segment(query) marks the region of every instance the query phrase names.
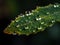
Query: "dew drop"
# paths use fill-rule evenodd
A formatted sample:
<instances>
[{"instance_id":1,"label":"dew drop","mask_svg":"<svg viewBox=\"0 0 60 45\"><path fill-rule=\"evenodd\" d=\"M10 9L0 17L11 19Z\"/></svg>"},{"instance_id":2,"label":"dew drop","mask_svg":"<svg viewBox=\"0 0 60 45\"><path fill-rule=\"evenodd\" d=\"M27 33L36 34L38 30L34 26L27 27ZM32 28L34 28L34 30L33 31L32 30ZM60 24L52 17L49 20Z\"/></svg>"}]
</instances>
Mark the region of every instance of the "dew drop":
<instances>
[{"instance_id":1,"label":"dew drop","mask_svg":"<svg viewBox=\"0 0 60 45\"><path fill-rule=\"evenodd\" d=\"M41 18L38 19L41 20Z\"/></svg>"},{"instance_id":2,"label":"dew drop","mask_svg":"<svg viewBox=\"0 0 60 45\"><path fill-rule=\"evenodd\" d=\"M50 24L49 27L52 27L53 24Z\"/></svg>"},{"instance_id":3,"label":"dew drop","mask_svg":"<svg viewBox=\"0 0 60 45\"><path fill-rule=\"evenodd\" d=\"M29 13L27 12L29 11L25 11L25 14Z\"/></svg>"},{"instance_id":4,"label":"dew drop","mask_svg":"<svg viewBox=\"0 0 60 45\"><path fill-rule=\"evenodd\" d=\"M33 13L29 12L29 15L33 15Z\"/></svg>"},{"instance_id":5,"label":"dew drop","mask_svg":"<svg viewBox=\"0 0 60 45\"><path fill-rule=\"evenodd\" d=\"M55 8L60 6L58 5L54 5Z\"/></svg>"},{"instance_id":6,"label":"dew drop","mask_svg":"<svg viewBox=\"0 0 60 45\"><path fill-rule=\"evenodd\" d=\"M36 18L36 20L41 20L41 18Z\"/></svg>"},{"instance_id":7,"label":"dew drop","mask_svg":"<svg viewBox=\"0 0 60 45\"><path fill-rule=\"evenodd\" d=\"M23 15L19 17L24 17L24 15Z\"/></svg>"},{"instance_id":8,"label":"dew drop","mask_svg":"<svg viewBox=\"0 0 60 45\"><path fill-rule=\"evenodd\" d=\"M35 30L32 31L35 32Z\"/></svg>"},{"instance_id":9,"label":"dew drop","mask_svg":"<svg viewBox=\"0 0 60 45\"><path fill-rule=\"evenodd\" d=\"M12 20L12 24L13 23L16 21Z\"/></svg>"},{"instance_id":10,"label":"dew drop","mask_svg":"<svg viewBox=\"0 0 60 45\"><path fill-rule=\"evenodd\" d=\"M59 5L56 6L59 7Z\"/></svg>"},{"instance_id":11,"label":"dew drop","mask_svg":"<svg viewBox=\"0 0 60 45\"><path fill-rule=\"evenodd\" d=\"M29 16L29 14L26 14L26 16Z\"/></svg>"},{"instance_id":12,"label":"dew drop","mask_svg":"<svg viewBox=\"0 0 60 45\"><path fill-rule=\"evenodd\" d=\"M10 26L11 25L7 26L10 27Z\"/></svg>"},{"instance_id":13,"label":"dew drop","mask_svg":"<svg viewBox=\"0 0 60 45\"><path fill-rule=\"evenodd\" d=\"M49 14L49 12L45 13L48 14Z\"/></svg>"},{"instance_id":14,"label":"dew drop","mask_svg":"<svg viewBox=\"0 0 60 45\"><path fill-rule=\"evenodd\" d=\"M58 6L54 5L55 8Z\"/></svg>"},{"instance_id":15,"label":"dew drop","mask_svg":"<svg viewBox=\"0 0 60 45\"><path fill-rule=\"evenodd\" d=\"M56 21L54 20L51 22L54 23Z\"/></svg>"},{"instance_id":16,"label":"dew drop","mask_svg":"<svg viewBox=\"0 0 60 45\"><path fill-rule=\"evenodd\" d=\"M31 11L34 12L34 10Z\"/></svg>"},{"instance_id":17,"label":"dew drop","mask_svg":"<svg viewBox=\"0 0 60 45\"><path fill-rule=\"evenodd\" d=\"M36 20L39 20L37 17Z\"/></svg>"},{"instance_id":18,"label":"dew drop","mask_svg":"<svg viewBox=\"0 0 60 45\"><path fill-rule=\"evenodd\" d=\"M20 28L19 31L22 31Z\"/></svg>"},{"instance_id":19,"label":"dew drop","mask_svg":"<svg viewBox=\"0 0 60 45\"><path fill-rule=\"evenodd\" d=\"M38 27L38 30L41 30L42 28L43 27Z\"/></svg>"},{"instance_id":20,"label":"dew drop","mask_svg":"<svg viewBox=\"0 0 60 45\"><path fill-rule=\"evenodd\" d=\"M44 22L41 22L41 24L44 24Z\"/></svg>"},{"instance_id":21,"label":"dew drop","mask_svg":"<svg viewBox=\"0 0 60 45\"><path fill-rule=\"evenodd\" d=\"M29 27L25 27L25 29L29 29Z\"/></svg>"},{"instance_id":22,"label":"dew drop","mask_svg":"<svg viewBox=\"0 0 60 45\"><path fill-rule=\"evenodd\" d=\"M16 33L13 33L13 35L16 35Z\"/></svg>"},{"instance_id":23,"label":"dew drop","mask_svg":"<svg viewBox=\"0 0 60 45\"><path fill-rule=\"evenodd\" d=\"M19 20L16 20L16 22L19 22Z\"/></svg>"},{"instance_id":24,"label":"dew drop","mask_svg":"<svg viewBox=\"0 0 60 45\"><path fill-rule=\"evenodd\" d=\"M20 25L15 26L18 28Z\"/></svg>"}]
</instances>

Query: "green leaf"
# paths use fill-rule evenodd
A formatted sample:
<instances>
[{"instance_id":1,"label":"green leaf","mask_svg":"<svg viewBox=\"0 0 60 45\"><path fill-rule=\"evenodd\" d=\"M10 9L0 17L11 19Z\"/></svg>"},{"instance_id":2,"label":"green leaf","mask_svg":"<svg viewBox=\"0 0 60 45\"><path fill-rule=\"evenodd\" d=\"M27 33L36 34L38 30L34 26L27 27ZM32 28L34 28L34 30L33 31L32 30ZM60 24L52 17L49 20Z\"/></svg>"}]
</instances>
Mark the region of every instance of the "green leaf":
<instances>
[{"instance_id":1,"label":"green leaf","mask_svg":"<svg viewBox=\"0 0 60 45\"><path fill-rule=\"evenodd\" d=\"M10 25L8 25L6 29L5 28L4 33L16 35L25 35L36 34L37 32L44 31L46 28L51 27L52 27L53 24L58 21L59 23L60 21L60 4L56 4L54 5L50 4L50 5L43 7L38 7L34 10L32 10L32 12L27 13L29 14L25 13L27 14L18 15L18 17L16 17L16 19L11 22Z\"/></svg>"}]
</instances>

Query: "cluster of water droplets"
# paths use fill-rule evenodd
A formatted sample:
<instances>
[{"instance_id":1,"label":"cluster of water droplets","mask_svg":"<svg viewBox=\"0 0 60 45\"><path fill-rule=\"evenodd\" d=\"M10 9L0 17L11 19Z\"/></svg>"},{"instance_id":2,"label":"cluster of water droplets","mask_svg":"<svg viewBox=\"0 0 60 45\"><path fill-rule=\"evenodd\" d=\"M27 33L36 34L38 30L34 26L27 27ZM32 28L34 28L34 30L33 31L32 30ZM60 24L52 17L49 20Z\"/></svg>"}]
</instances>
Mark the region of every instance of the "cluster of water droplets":
<instances>
[{"instance_id":1,"label":"cluster of water droplets","mask_svg":"<svg viewBox=\"0 0 60 45\"><path fill-rule=\"evenodd\" d=\"M14 24L14 23L18 23L15 27L18 28L19 31L24 31L22 29L20 29L21 25L23 26L23 25L26 25L24 28L26 32L26 30L30 30L30 28L29 25L26 24L26 23L23 24L19 24L19 20L20 22L25 22L22 20L20 21L20 18L25 18L25 17L29 17L30 20L31 18L34 14L35 11L38 14L39 13L38 9L40 9L40 7L37 7L36 10L32 10L32 12L29 11L29 12L27 13L27 11L25 12L25 14L20 14L20 15L18 15L18 17L17 16L15 20L12 20L12 22L10 22ZM46 25L47 25L51 27L53 23L55 23L55 20L52 20L50 21L51 22L51 24L45 22L45 18L43 18L43 17L46 17L44 16L42 17L40 16L40 17L34 17L36 22L40 21L41 26L38 27L36 26L37 27L37 32L39 30L40 31L46 29L44 28L45 25L47 27ZM25 20L27 23L30 23L31 25L32 21L29 20L28 19L25 19ZM57 4L53 5L54 8L56 8L60 6L58 5ZM50 15L50 12L46 12L47 15ZM35 28L34 30L31 31L36 32ZM47 17L49 20L47 20L48 21L50 20L49 17ZM10 28L11 26L10 24L8 27ZM16 35L16 33L13 33L13 35ZM44 19L43 21L42 19ZM34 26L35 27L35 25ZM31 17L30 16L31 16ZM34 21L34 20L33 20ZM34 23L35 23L35 22ZM48 24L49 24L49 25Z\"/></svg>"},{"instance_id":2,"label":"cluster of water droplets","mask_svg":"<svg viewBox=\"0 0 60 45\"><path fill-rule=\"evenodd\" d=\"M59 7L59 5L54 5L54 8Z\"/></svg>"}]
</instances>

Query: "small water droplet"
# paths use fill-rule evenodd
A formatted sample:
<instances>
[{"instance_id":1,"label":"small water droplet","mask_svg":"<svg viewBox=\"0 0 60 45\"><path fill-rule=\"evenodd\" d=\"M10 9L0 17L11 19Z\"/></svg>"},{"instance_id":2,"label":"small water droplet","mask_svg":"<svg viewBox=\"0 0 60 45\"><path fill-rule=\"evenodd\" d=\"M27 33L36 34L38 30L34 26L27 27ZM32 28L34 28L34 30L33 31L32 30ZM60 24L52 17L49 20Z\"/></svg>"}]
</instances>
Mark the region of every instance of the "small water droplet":
<instances>
[{"instance_id":1,"label":"small water droplet","mask_svg":"<svg viewBox=\"0 0 60 45\"><path fill-rule=\"evenodd\" d=\"M55 8L60 6L58 5L54 5Z\"/></svg>"},{"instance_id":2,"label":"small water droplet","mask_svg":"<svg viewBox=\"0 0 60 45\"><path fill-rule=\"evenodd\" d=\"M19 16L22 17L24 17L24 15Z\"/></svg>"},{"instance_id":3,"label":"small water droplet","mask_svg":"<svg viewBox=\"0 0 60 45\"><path fill-rule=\"evenodd\" d=\"M19 25L15 26L17 27L21 26Z\"/></svg>"},{"instance_id":4,"label":"small water droplet","mask_svg":"<svg viewBox=\"0 0 60 45\"><path fill-rule=\"evenodd\" d=\"M10 26L11 25L7 26L10 27Z\"/></svg>"},{"instance_id":5,"label":"small water droplet","mask_svg":"<svg viewBox=\"0 0 60 45\"><path fill-rule=\"evenodd\" d=\"M54 5L55 8L58 6Z\"/></svg>"},{"instance_id":6,"label":"small water droplet","mask_svg":"<svg viewBox=\"0 0 60 45\"><path fill-rule=\"evenodd\" d=\"M22 31L20 28L19 31Z\"/></svg>"},{"instance_id":7,"label":"small water droplet","mask_svg":"<svg viewBox=\"0 0 60 45\"><path fill-rule=\"evenodd\" d=\"M50 24L49 27L52 27L53 24Z\"/></svg>"},{"instance_id":8,"label":"small water droplet","mask_svg":"<svg viewBox=\"0 0 60 45\"><path fill-rule=\"evenodd\" d=\"M24 20L27 22L28 22L28 20Z\"/></svg>"},{"instance_id":9,"label":"small water droplet","mask_svg":"<svg viewBox=\"0 0 60 45\"><path fill-rule=\"evenodd\" d=\"M33 9L32 12L35 12Z\"/></svg>"},{"instance_id":10,"label":"small water droplet","mask_svg":"<svg viewBox=\"0 0 60 45\"><path fill-rule=\"evenodd\" d=\"M41 30L42 28L43 27L38 27L38 30Z\"/></svg>"},{"instance_id":11,"label":"small water droplet","mask_svg":"<svg viewBox=\"0 0 60 45\"><path fill-rule=\"evenodd\" d=\"M13 23L16 21L12 20L12 24Z\"/></svg>"},{"instance_id":12,"label":"small water droplet","mask_svg":"<svg viewBox=\"0 0 60 45\"><path fill-rule=\"evenodd\" d=\"M37 17L36 20L39 20Z\"/></svg>"},{"instance_id":13,"label":"small water droplet","mask_svg":"<svg viewBox=\"0 0 60 45\"><path fill-rule=\"evenodd\" d=\"M29 15L33 15L33 13L29 13Z\"/></svg>"},{"instance_id":14,"label":"small water droplet","mask_svg":"<svg viewBox=\"0 0 60 45\"><path fill-rule=\"evenodd\" d=\"M48 11L46 14L50 14Z\"/></svg>"},{"instance_id":15,"label":"small water droplet","mask_svg":"<svg viewBox=\"0 0 60 45\"><path fill-rule=\"evenodd\" d=\"M36 18L36 20L41 20L41 18Z\"/></svg>"},{"instance_id":16,"label":"small water droplet","mask_svg":"<svg viewBox=\"0 0 60 45\"><path fill-rule=\"evenodd\" d=\"M16 20L16 22L19 22L19 20Z\"/></svg>"},{"instance_id":17,"label":"small water droplet","mask_svg":"<svg viewBox=\"0 0 60 45\"><path fill-rule=\"evenodd\" d=\"M29 27L25 27L25 29L29 29Z\"/></svg>"},{"instance_id":18,"label":"small water droplet","mask_svg":"<svg viewBox=\"0 0 60 45\"><path fill-rule=\"evenodd\" d=\"M27 12L29 11L25 11L25 14L29 13Z\"/></svg>"},{"instance_id":19,"label":"small water droplet","mask_svg":"<svg viewBox=\"0 0 60 45\"><path fill-rule=\"evenodd\" d=\"M41 24L44 24L44 22L41 22Z\"/></svg>"},{"instance_id":20,"label":"small water droplet","mask_svg":"<svg viewBox=\"0 0 60 45\"><path fill-rule=\"evenodd\" d=\"M29 14L26 14L26 16L29 16Z\"/></svg>"},{"instance_id":21,"label":"small water droplet","mask_svg":"<svg viewBox=\"0 0 60 45\"><path fill-rule=\"evenodd\" d=\"M16 35L16 33L13 33L13 35Z\"/></svg>"},{"instance_id":22,"label":"small water droplet","mask_svg":"<svg viewBox=\"0 0 60 45\"><path fill-rule=\"evenodd\" d=\"M38 19L41 20L41 18Z\"/></svg>"},{"instance_id":23,"label":"small water droplet","mask_svg":"<svg viewBox=\"0 0 60 45\"><path fill-rule=\"evenodd\" d=\"M51 22L54 23L56 21L54 20Z\"/></svg>"},{"instance_id":24,"label":"small water droplet","mask_svg":"<svg viewBox=\"0 0 60 45\"><path fill-rule=\"evenodd\" d=\"M32 31L35 32L35 30Z\"/></svg>"}]
</instances>

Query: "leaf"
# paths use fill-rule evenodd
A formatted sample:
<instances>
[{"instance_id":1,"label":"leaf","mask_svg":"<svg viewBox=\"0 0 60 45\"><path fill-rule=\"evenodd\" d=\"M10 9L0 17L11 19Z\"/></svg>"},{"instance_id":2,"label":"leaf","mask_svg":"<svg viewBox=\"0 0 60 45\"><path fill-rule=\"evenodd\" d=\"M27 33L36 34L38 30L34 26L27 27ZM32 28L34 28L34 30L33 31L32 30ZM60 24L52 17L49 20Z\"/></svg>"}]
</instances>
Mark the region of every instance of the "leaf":
<instances>
[{"instance_id":1,"label":"leaf","mask_svg":"<svg viewBox=\"0 0 60 45\"><path fill-rule=\"evenodd\" d=\"M56 4L54 5L50 4L50 5L43 7L38 7L34 10L31 10L33 11L25 14L20 15L19 14L17 18L16 16L16 19L11 22L10 25L8 25L6 29L5 28L4 33L16 35L27 35L34 34L38 32L43 31L47 28L50 27L52 27L53 24L58 21L59 23L60 21L60 4Z\"/></svg>"}]
</instances>

